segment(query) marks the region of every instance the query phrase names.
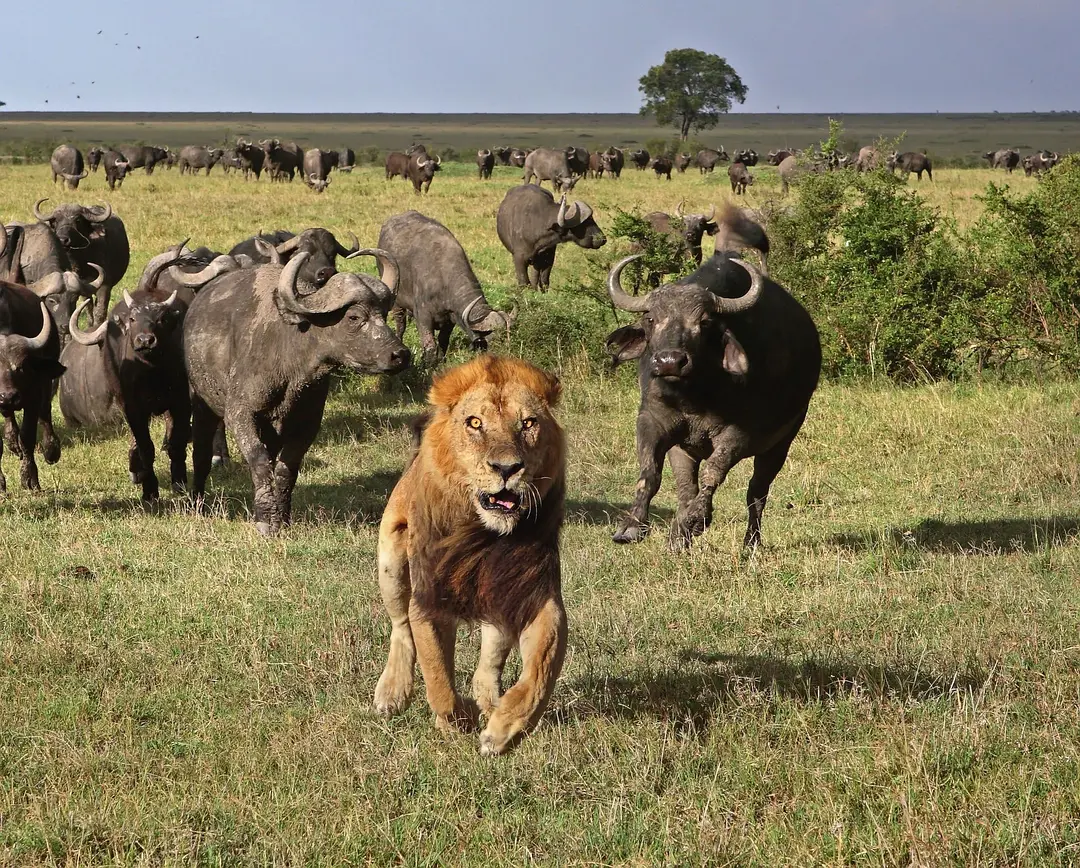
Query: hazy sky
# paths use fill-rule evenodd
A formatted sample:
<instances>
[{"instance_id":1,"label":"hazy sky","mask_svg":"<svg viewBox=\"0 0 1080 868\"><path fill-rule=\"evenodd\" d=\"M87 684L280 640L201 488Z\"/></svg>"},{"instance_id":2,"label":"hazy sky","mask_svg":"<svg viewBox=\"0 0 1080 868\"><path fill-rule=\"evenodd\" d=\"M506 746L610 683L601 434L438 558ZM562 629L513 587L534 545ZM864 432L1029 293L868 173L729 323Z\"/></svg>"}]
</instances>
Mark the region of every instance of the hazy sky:
<instances>
[{"instance_id":1,"label":"hazy sky","mask_svg":"<svg viewBox=\"0 0 1080 868\"><path fill-rule=\"evenodd\" d=\"M750 89L744 112L824 112L1039 111L1080 109L1080 2L1073 0L814 0L773 0L738 4L699 0L614 0L490 0L486 2L270 0L198 3L172 2L96 3L85 0L4 1L0 93L8 111L501 112L634 112L640 107L637 79L670 48L692 47L724 56Z\"/></svg>"}]
</instances>

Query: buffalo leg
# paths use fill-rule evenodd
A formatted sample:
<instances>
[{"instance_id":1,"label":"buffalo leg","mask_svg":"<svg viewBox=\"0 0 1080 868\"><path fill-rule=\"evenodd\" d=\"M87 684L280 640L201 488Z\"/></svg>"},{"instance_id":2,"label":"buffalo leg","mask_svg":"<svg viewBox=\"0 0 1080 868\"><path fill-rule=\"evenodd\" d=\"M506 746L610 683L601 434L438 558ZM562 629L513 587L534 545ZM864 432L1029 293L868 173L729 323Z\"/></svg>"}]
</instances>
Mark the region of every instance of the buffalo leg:
<instances>
[{"instance_id":1,"label":"buffalo leg","mask_svg":"<svg viewBox=\"0 0 1080 868\"><path fill-rule=\"evenodd\" d=\"M686 512L699 493L699 471L700 461L692 457L680 447L673 447L667 455L674 476L678 503L676 520Z\"/></svg>"},{"instance_id":2,"label":"buffalo leg","mask_svg":"<svg viewBox=\"0 0 1080 868\"><path fill-rule=\"evenodd\" d=\"M533 287L541 291L546 291L550 285L550 275L555 258L555 248L553 247L538 252L534 257L532 264L536 272L536 278Z\"/></svg>"},{"instance_id":3,"label":"buffalo leg","mask_svg":"<svg viewBox=\"0 0 1080 868\"><path fill-rule=\"evenodd\" d=\"M61 445L55 434L52 418L52 399L59 380L53 380L44 391L40 408L39 420L41 428L41 448L43 457L46 463L51 465L57 463L61 456Z\"/></svg>"},{"instance_id":4,"label":"buffalo leg","mask_svg":"<svg viewBox=\"0 0 1080 868\"><path fill-rule=\"evenodd\" d=\"M3 439L0 439L0 494L5 493L7 489L6 478L3 473L2 465L3 449ZM7 421L5 416L5 423Z\"/></svg>"},{"instance_id":5,"label":"buffalo leg","mask_svg":"<svg viewBox=\"0 0 1080 868\"><path fill-rule=\"evenodd\" d=\"M13 413L9 413L4 415L4 439L13 455L21 458L21 447L18 424Z\"/></svg>"},{"instance_id":6,"label":"buffalo leg","mask_svg":"<svg viewBox=\"0 0 1080 868\"><path fill-rule=\"evenodd\" d=\"M277 499L277 507L280 523L286 526L291 524L291 506L293 490L304 458L314 439L314 432L309 436L293 439L284 443L276 459L274 470L274 486Z\"/></svg>"},{"instance_id":7,"label":"buffalo leg","mask_svg":"<svg viewBox=\"0 0 1080 868\"><path fill-rule=\"evenodd\" d=\"M187 446L191 436L190 408L182 407L169 413L167 417L167 433L168 444L166 451L170 460L170 474L172 487L175 492L183 492L187 485L187 471L186 464Z\"/></svg>"},{"instance_id":8,"label":"buffalo leg","mask_svg":"<svg viewBox=\"0 0 1080 868\"><path fill-rule=\"evenodd\" d=\"M515 254L513 258L516 278L519 286L527 286L532 285L535 290L536 286L530 281L529 270L529 261L523 254Z\"/></svg>"},{"instance_id":9,"label":"buffalo leg","mask_svg":"<svg viewBox=\"0 0 1080 868\"><path fill-rule=\"evenodd\" d=\"M617 543L638 542L648 534L648 513L651 500L660 488L663 460L670 447L669 443L650 438L647 432L643 430L643 420L639 417L637 434L640 475L635 491L635 496L629 513L622 521L613 536L613 541Z\"/></svg>"},{"instance_id":10,"label":"buffalo leg","mask_svg":"<svg viewBox=\"0 0 1080 868\"><path fill-rule=\"evenodd\" d=\"M744 540L744 548L755 549L761 542L761 522L771 485L785 463L790 447L802 424L801 418L793 428L791 435L778 443L766 452L755 457L753 473L747 489L748 525Z\"/></svg>"},{"instance_id":11,"label":"buffalo leg","mask_svg":"<svg viewBox=\"0 0 1080 868\"><path fill-rule=\"evenodd\" d=\"M23 414L20 430L21 463L20 474L22 487L26 490L35 491L40 490L38 471L34 455L37 436L38 420L38 409L41 401L32 399L27 401Z\"/></svg>"},{"instance_id":12,"label":"buffalo leg","mask_svg":"<svg viewBox=\"0 0 1080 868\"><path fill-rule=\"evenodd\" d=\"M231 420L230 427L234 430L238 444L250 471L254 490L254 517L257 530L264 536L271 536L280 529L280 516L274 483L275 471L275 461L266 445L260 438L256 420L248 414ZM212 446L213 428L209 438Z\"/></svg>"},{"instance_id":13,"label":"buffalo leg","mask_svg":"<svg viewBox=\"0 0 1080 868\"><path fill-rule=\"evenodd\" d=\"M438 360L444 359L447 354L454 324L450 323L439 328L438 333Z\"/></svg>"},{"instance_id":14,"label":"buffalo leg","mask_svg":"<svg viewBox=\"0 0 1080 868\"><path fill-rule=\"evenodd\" d=\"M420 317L415 317L415 322L423 353L424 363L428 365L435 363L438 357L438 351L435 337L432 325L426 318Z\"/></svg>"},{"instance_id":15,"label":"buffalo leg","mask_svg":"<svg viewBox=\"0 0 1080 868\"><path fill-rule=\"evenodd\" d=\"M212 466L221 466L230 464L230 459L224 422L220 421L216 428L213 439L212 462Z\"/></svg>"},{"instance_id":16,"label":"buffalo leg","mask_svg":"<svg viewBox=\"0 0 1080 868\"><path fill-rule=\"evenodd\" d=\"M723 483L730 470L743 456L738 444L721 435L713 444L713 452L707 460L703 462L699 470L699 494L677 518L670 528L669 545L674 550L685 548L694 537L701 534L711 522L713 497L716 489Z\"/></svg>"},{"instance_id":17,"label":"buffalo leg","mask_svg":"<svg viewBox=\"0 0 1080 868\"><path fill-rule=\"evenodd\" d=\"M158 499L159 487L154 469L155 449L149 429L149 417L144 413L130 413L125 409L125 415L132 434L133 443L129 451L129 467L133 475L133 481L141 483L143 501L148 502Z\"/></svg>"},{"instance_id":18,"label":"buffalo leg","mask_svg":"<svg viewBox=\"0 0 1080 868\"><path fill-rule=\"evenodd\" d=\"M210 407L195 394L192 401L192 451L193 473L193 495L195 496L197 508L202 509L206 481L210 473L212 465L213 441L217 430L223 421L209 408Z\"/></svg>"}]
</instances>

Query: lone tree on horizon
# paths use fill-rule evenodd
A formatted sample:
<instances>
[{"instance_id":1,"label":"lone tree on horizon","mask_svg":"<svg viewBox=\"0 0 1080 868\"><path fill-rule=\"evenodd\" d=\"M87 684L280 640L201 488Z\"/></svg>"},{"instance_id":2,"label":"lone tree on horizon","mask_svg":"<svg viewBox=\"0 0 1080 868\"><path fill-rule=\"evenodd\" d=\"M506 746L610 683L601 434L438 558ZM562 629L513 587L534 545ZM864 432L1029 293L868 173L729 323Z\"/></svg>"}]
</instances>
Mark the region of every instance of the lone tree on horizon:
<instances>
[{"instance_id":1,"label":"lone tree on horizon","mask_svg":"<svg viewBox=\"0 0 1080 868\"><path fill-rule=\"evenodd\" d=\"M654 114L659 125L672 125L679 129L682 141L686 140L691 130L700 130L713 127L718 123L720 114L730 111L734 99L744 104L748 89L735 71L723 57L689 48L668 50L662 64L651 67L639 81L639 90L643 95L642 115Z\"/></svg>"}]
</instances>

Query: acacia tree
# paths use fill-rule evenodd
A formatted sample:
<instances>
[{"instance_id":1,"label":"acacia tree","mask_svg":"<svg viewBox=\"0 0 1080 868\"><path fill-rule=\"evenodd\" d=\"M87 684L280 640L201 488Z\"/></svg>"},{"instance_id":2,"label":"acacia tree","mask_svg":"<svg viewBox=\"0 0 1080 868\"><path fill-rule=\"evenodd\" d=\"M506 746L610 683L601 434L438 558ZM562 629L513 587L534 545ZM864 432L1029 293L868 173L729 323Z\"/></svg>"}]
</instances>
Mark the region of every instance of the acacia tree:
<instances>
[{"instance_id":1,"label":"acacia tree","mask_svg":"<svg viewBox=\"0 0 1080 868\"><path fill-rule=\"evenodd\" d=\"M658 124L674 126L680 130L681 139L685 142L691 130L701 130L713 127L718 123L720 114L730 111L733 100L744 103L748 90L735 71L724 58L694 49L675 49L667 52L663 64L651 67L639 81L639 89L643 95L642 115L655 115Z\"/></svg>"}]
</instances>

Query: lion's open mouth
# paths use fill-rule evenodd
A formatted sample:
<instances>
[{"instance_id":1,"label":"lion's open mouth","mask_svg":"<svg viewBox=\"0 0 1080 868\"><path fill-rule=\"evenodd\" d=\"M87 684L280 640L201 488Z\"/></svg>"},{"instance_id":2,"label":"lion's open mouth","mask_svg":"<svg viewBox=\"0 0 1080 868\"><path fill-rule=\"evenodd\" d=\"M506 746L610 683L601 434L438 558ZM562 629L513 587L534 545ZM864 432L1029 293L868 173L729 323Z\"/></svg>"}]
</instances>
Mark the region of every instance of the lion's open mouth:
<instances>
[{"instance_id":1,"label":"lion's open mouth","mask_svg":"<svg viewBox=\"0 0 1080 868\"><path fill-rule=\"evenodd\" d=\"M495 493L480 492L479 497L479 503L484 510L511 514L517 512L521 504L520 496L514 492L504 489Z\"/></svg>"}]
</instances>

